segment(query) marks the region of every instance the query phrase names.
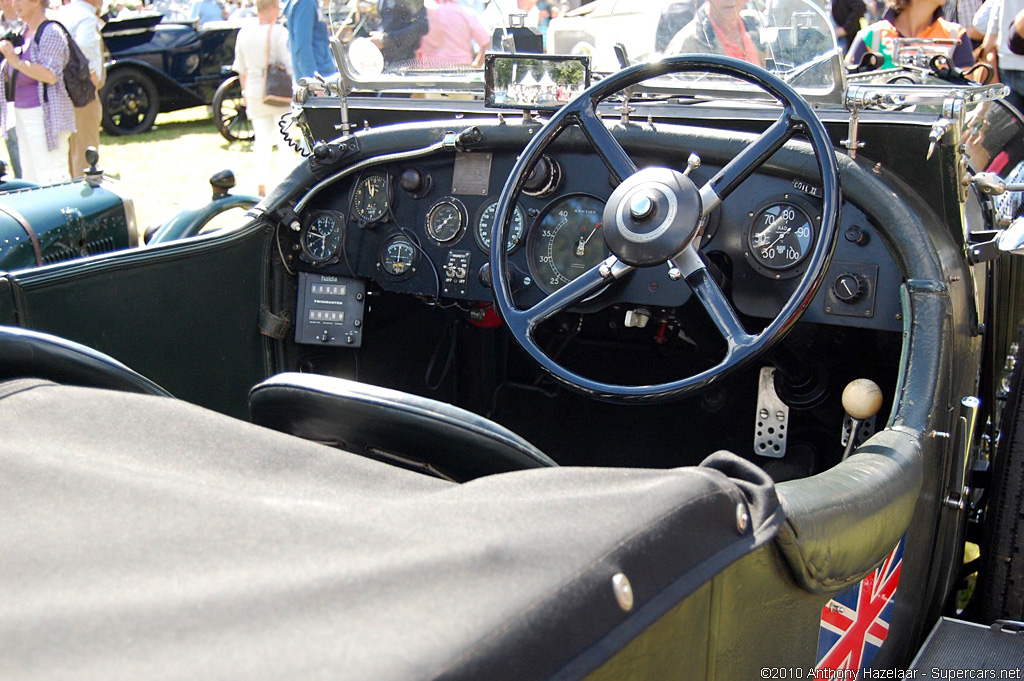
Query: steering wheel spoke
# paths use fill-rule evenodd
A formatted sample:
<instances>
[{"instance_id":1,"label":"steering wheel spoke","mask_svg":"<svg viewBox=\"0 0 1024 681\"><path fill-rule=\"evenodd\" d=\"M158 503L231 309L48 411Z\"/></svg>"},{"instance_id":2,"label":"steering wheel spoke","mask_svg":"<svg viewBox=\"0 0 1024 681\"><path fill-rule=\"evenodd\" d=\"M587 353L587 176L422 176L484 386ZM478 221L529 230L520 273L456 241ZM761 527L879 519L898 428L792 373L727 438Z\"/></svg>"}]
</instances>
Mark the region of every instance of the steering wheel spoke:
<instances>
[{"instance_id":1,"label":"steering wheel spoke","mask_svg":"<svg viewBox=\"0 0 1024 681\"><path fill-rule=\"evenodd\" d=\"M728 346L728 354L732 355L736 349L750 346L758 338L749 334L737 316L734 308L707 268L701 267L694 270L688 274L686 280L695 295L707 312Z\"/></svg>"},{"instance_id":2,"label":"steering wheel spoke","mask_svg":"<svg viewBox=\"0 0 1024 681\"><path fill-rule=\"evenodd\" d=\"M635 164L604 124L597 114L595 109L588 106L582 106L577 113L577 119L582 130L617 181L621 182L638 171Z\"/></svg>"},{"instance_id":3,"label":"steering wheel spoke","mask_svg":"<svg viewBox=\"0 0 1024 681\"><path fill-rule=\"evenodd\" d=\"M700 191L705 215L716 207L741 183L787 142L795 133L797 128L791 110L787 105L782 115L752 143L745 148L728 163L710 180L701 187Z\"/></svg>"},{"instance_id":4,"label":"steering wheel spoke","mask_svg":"<svg viewBox=\"0 0 1024 681\"><path fill-rule=\"evenodd\" d=\"M610 257L585 272L546 297L529 309L520 311L528 326L533 327L556 314L581 302L614 280L635 269L612 256Z\"/></svg>"}]
</instances>

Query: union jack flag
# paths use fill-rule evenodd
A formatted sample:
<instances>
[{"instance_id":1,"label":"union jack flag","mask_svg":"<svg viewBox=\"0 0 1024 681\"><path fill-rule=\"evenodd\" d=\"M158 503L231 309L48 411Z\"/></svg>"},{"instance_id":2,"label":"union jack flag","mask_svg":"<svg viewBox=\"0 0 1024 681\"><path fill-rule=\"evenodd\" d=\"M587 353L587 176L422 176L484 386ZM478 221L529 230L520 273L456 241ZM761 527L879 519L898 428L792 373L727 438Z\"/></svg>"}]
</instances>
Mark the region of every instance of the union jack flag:
<instances>
[{"instance_id":1,"label":"union jack flag","mask_svg":"<svg viewBox=\"0 0 1024 681\"><path fill-rule=\"evenodd\" d=\"M822 610L816 669L841 670L855 670L859 673L861 669L866 668L887 638L895 594L900 575L905 537L898 544L877 569L867 575L861 582L838 594L829 601Z\"/></svg>"}]
</instances>

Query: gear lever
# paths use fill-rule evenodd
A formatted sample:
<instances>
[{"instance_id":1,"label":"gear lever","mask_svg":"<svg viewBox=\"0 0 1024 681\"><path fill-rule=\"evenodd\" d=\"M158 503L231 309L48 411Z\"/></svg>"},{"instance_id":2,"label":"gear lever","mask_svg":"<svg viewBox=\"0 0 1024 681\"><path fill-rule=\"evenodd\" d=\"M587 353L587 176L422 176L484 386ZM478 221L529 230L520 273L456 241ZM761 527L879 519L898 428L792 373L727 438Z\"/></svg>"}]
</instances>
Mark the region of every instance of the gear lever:
<instances>
[{"instance_id":1,"label":"gear lever","mask_svg":"<svg viewBox=\"0 0 1024 681\"><path fill-rule=\"evenodd\" d=\"M847 415L851 420L851 426L842 458L843 461L849 456L855 444L857 432L863 422L874 417L882 407L882 393L878 385L869 379L861 378L852 381L846 386L842 394L842 403Z\"/></svg>"}]
</instances>

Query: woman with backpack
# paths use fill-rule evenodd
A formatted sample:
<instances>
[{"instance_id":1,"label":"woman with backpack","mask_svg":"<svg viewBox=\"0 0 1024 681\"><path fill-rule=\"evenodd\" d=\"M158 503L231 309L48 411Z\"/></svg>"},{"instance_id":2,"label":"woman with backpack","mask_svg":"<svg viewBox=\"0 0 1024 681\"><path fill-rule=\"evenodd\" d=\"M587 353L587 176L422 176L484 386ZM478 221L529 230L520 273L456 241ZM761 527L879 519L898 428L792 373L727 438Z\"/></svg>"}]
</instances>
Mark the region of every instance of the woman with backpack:
<instances>
[{"instance_id":1,"label":"woman with backpack","mask_svg":"<svg viewBox=\"0 0 1024 681\"><path fill-rule=\"evenodd\" d=\"M6 105L9 96L14 101L20 154L24 178L40 184L50 184L69 180L68 164L69 138L75 129L74 109L62 77L69 58L69 45L64 31L52 21L43 26L48 0L14 0L15 8L26 25L23 44L18 49L10 41L0 40L0 52L5 60L0 68L7 86L0 91L0 128L6 132L13 122L7 120Z\"/></svg>"}]
</instances>

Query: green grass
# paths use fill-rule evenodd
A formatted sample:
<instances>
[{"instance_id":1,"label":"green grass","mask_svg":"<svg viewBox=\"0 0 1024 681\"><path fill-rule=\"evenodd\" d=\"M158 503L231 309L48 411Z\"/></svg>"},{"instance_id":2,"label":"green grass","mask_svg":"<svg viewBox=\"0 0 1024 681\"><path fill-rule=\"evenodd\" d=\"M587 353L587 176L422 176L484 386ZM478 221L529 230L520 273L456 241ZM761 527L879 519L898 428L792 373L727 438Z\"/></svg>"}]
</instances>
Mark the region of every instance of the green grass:
<instances>
[{"instance_id":1,"label":"green grass","mask_svg":"<svg viewBox=\"0 0 1024 681\"><path fill-rule=\"evenodd\" d=\"M204 205L210 198L209 176L221 170L230 169L235 173L237 185L233 193L255 194L260 182L272 187L301 158L282 142L277 153L277 173L273 177L257 168L251 149L251 143L229 143L218 133L206 106L158 115L154 129L142 134L118 137L101 134L99 166L109 175L120 180L134 200L137 220L140 229L163 222L183 208ZM6 148L0 143L0 154L6 162Z\"/></svg>"}]
</instances>

